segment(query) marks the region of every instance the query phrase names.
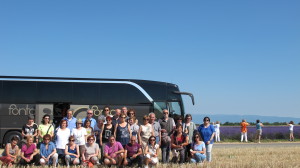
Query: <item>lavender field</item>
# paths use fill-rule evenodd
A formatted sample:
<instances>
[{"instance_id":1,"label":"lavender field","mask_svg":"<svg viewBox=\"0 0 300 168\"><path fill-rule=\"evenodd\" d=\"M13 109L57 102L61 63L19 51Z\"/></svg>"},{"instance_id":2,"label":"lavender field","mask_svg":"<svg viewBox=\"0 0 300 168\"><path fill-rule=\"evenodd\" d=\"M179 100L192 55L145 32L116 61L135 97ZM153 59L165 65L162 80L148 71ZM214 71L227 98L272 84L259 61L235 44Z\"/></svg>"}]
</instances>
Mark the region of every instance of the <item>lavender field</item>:
<instances>
[{"instance_id":1,"label":"lavender field","mask_svg":"<svg viewBox=\"0 0 300 168\"><path fill-rule=\"evenodd\" d=\"M284 139L288 140L289 138L289 127L287 126L265 126L263 127L262 128L262 139L269 139L273 140L278 139ZM241 132L240 134L241 127L239 126L221 126L220 129L220 133L221 141L224 140L228 139L233 140L233 139L240 140L240 138ZM254 141L255 137L256 130L255 126L248 126L248 140L250 141ZM294 126L294 137L296 138L300 138L300 126Z\"/></svg>"}]
</instances>

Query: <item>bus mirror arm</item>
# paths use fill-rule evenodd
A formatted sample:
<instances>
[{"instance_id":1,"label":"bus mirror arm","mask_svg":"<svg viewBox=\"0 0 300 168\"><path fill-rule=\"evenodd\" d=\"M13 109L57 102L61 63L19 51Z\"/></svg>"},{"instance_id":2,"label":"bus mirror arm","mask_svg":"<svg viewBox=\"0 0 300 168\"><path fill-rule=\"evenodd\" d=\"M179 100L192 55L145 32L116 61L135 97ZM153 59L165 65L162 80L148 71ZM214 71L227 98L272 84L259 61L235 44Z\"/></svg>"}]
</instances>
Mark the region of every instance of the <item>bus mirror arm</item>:
<instances>
[{"instance_id":1,"label":"bus mirror arm","mask_svg":"<svg viewBox=\"0 0 300 168\"><path fill-rule=\"evenodd\" d=\"M173 91L173 93L178 94L186 95L190 96L192 100L192 104L194 105L195 104L194 99L194 97L192 93L187 92Z\"/></svg>"}]
</instances>

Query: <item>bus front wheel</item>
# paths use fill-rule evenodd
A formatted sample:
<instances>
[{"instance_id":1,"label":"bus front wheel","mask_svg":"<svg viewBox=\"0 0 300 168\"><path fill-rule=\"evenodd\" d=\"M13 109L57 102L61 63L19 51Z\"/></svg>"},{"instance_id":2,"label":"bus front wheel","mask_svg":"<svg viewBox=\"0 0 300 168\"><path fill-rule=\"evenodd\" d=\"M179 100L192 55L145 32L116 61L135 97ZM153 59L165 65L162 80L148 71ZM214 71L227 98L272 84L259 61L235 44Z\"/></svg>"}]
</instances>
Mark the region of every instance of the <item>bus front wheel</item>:
<instances>
[{"instance_id":1,"label":"bus front wheel","mask_svg":"<svg viewBox=\"0 0 300 168\"><path fill-rule=\"evenodd\" d=\"M4 141L3 145L4 147L7 143L11 143L10 142L12 138L12 137L17 136L19 139L19 144L21 142L22 138L22 136L20 132L18 131L10 131L12 132L8 132L4 137L4 140L3 143Z\"/></svg>"}]
</instances>

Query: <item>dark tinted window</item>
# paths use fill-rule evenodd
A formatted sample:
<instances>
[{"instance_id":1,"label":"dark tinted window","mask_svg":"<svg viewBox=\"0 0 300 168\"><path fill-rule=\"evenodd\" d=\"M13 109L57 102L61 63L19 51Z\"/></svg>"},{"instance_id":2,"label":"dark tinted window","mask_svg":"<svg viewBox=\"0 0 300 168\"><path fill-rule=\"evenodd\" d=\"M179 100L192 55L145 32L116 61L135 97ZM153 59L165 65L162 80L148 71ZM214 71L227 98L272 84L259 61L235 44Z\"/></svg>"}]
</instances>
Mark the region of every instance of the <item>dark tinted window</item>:
<instances>
[{"instance_id":1,"label":"dark tinted window","mask_svg":"<svg viewBox=\"0 0 300 168\"><path fill-rule=\"evenodd\" d=\"M167 86L168 96L167 100L170 101L182 101L181 94L176 94L172 92L176 91L179 91L179 89L177 85L169 84Z\"/></svg>"},{"instance_id":2,"label":"dark tinted window","mask_svg":"<svg viewBox=\"0 0 300 168\"><path fill-rule=\"evenodd\" d=\"M99 92L100 86L99 84L87 83L74 83L73 86L73 104L99 104L100 102L100 97Z\"/></svg>"},{"instance_id":3,"label":"dark tinted window","mask_svg":"<svg viewBox=\"0 0 300 168\"><path fill-rule=\"evenodd\" d=\"M144 81L136 83L138 84L151 96L154 101L163 101L167 100L167 88L165 83L148 82L145 82Z\"/></svg>"},{"instance_id":4,"label":"dark tinted window","mask_svg":"<svg viewBox=\"0 0 300 168\"><path fill-rule=\"evenodd\" d=\"M3 98L2 100L3 96L3 85L2 87L3 84L2 83L4 82L0 81L0 102L2 102Z\"/></svg>"},{"instance_id":5,"label":"dark tinted window","mask_svg":"<svg viewBox=\"0 0 300 168\"><path fill-rule=\"evenodd\" d=\"M24 104L25 103L35 103L36 99L36 82L20 81L3 81L3 102L7 103L11 103L15 104L20 103Z\"/></svg>"},{"instance_id":6,"label":"dark tinted window","mask_svg":"<svg viewBox=\"0 0 300 168\"><path fill-rule=\"evenodd\" d=\"M128 84L101 84L101 92L100 90L101 102L104 104L108 104L106 105L113 104L123 105L130 104L141 104L150 103L148 99L145 97L143 93L139 91L136 87L133 86Z\"/></svg>"},{"instance_id":7,"label":"dark tinted window","mask_svg":"<svg viewBox=\"0 0 300 168\"><path fill-rule=\"evenodd\" d=\"M38 82L37 85L37 90L38 102L48 103L59 102L72 102L72 83L62 82Z\"/></svg>"}]
</instances>

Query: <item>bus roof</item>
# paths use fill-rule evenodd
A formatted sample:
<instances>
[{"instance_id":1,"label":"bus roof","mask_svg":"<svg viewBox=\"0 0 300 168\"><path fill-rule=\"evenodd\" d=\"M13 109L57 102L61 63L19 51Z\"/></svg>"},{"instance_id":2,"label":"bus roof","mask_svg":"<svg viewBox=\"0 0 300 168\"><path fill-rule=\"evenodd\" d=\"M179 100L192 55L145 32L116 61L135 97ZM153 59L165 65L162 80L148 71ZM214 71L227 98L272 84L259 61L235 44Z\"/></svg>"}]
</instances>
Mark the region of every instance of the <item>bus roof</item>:
<instances>
[{"instance_id":1,"label":"bus roof","mask_svg":"<svg viewBox=\"0 0 300 168\"><path fill-rule=\"evenodd\" d=\"M146 80L134 79L122 79L104 78L86 78L68 77L47 77L29 76L0 76L0 79L31 79L42 80L40 79L47 80L63 80L67 81L72 80L76 80L84 82L85 81L108 81L106 80L113 81L129 81L137 83L142 82L158 83L162 84L171 85L176 85L172 83L163 82L159 81Z\"/></svg>"}]
</instances>

